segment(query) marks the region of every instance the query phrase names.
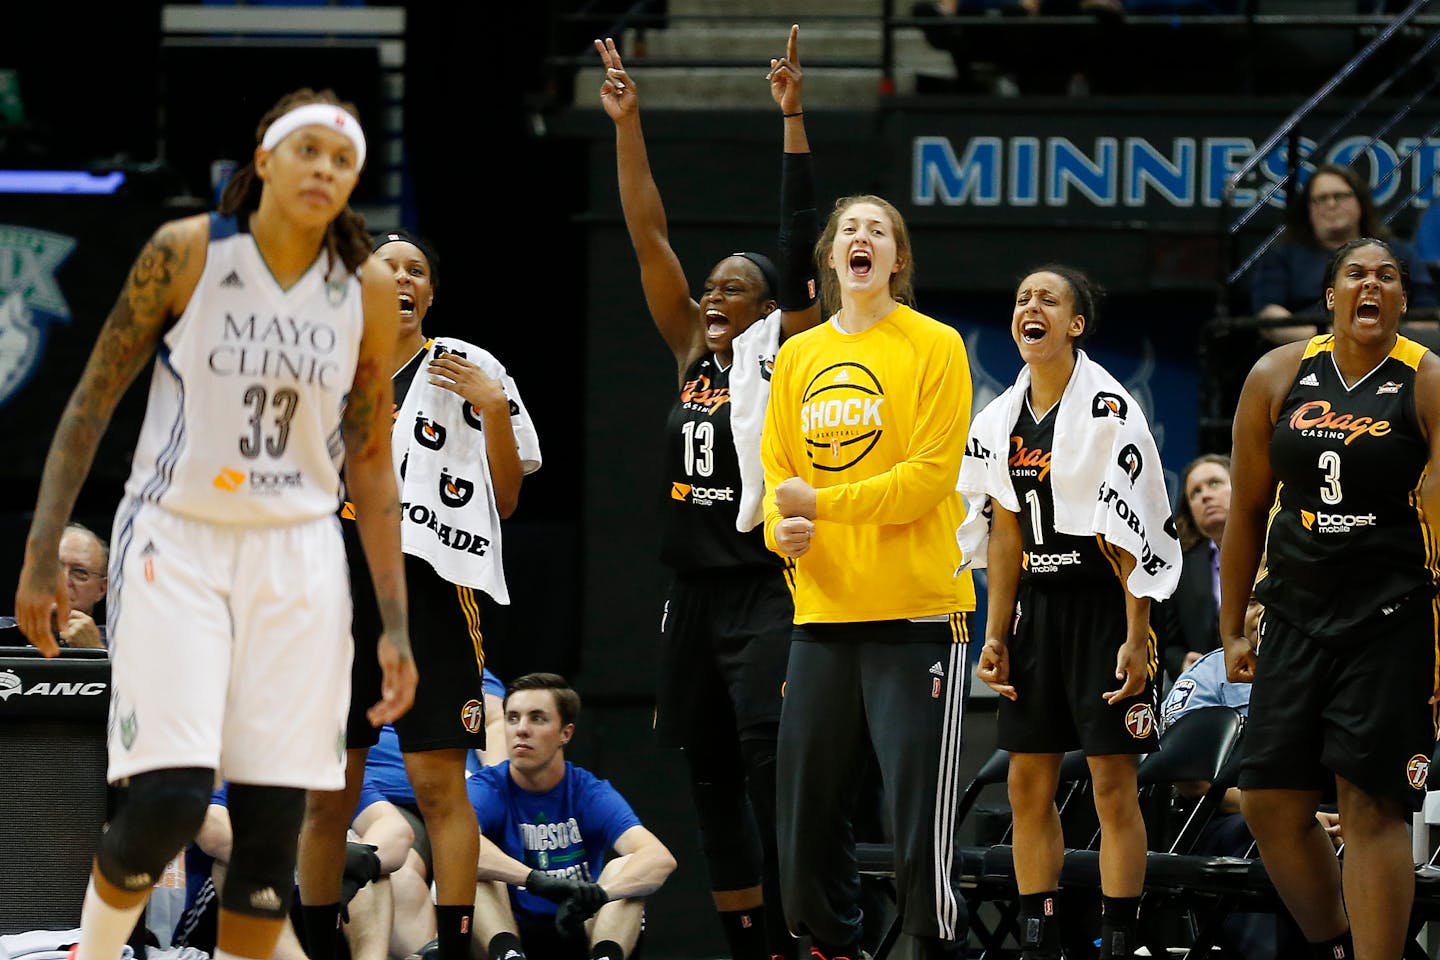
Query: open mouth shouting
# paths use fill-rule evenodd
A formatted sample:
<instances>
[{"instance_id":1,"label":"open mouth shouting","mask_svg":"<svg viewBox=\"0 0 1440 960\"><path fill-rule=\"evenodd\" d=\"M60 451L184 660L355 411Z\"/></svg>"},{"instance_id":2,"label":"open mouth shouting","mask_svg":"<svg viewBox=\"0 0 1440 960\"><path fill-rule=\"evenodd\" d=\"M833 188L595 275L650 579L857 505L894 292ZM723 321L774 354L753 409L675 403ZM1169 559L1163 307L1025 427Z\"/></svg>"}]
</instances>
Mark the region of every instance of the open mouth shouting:
<instances>
[{"instance_id":1,"label":"open mouth shouting","mask_svg":"<svg viewBox=\"0 0 1440 960\"><path fill-rule=\"evenodd\" d=\"M858 279L863 280L870 276L873 265L870 251L858 249L850 253L849 268L851 274Z\"/></svg>"},{"instance_id":2,"label":"open mouth shouting","mask_svg":"<svg viewBox=\"0 0 1440 960\"><path fill-rule=\"evenodd\" d=\"M729 332L731 325L729 318L722 312L714 308L705 310L705 329L707 338L716 339L723 337Z\"/></svg>"},{"instance_id":3,"label":"open mouth shouting","mask_svg":"<svg viewBox=\"0 0 1440 960\"><path fill-rule=\"evenodd\" d=\"M1038 343L1044 339L1047 332L1046 325L1038 319L1033 318L1022 321L1020 329L1021 338L1024 343L1029 344Z\"/></svg>"},{"instance_id":4,"label":"open mouth shouting","mask_svg":"<svg viewBox=\"0 0 1440 960\"><path fill-rule=\"evenodd\" d=\"M404 292L400 292L398 296L398 302L400 314L403 319L410 319L414 317L416 301L412 293Z\"/></svg>"},{"instance_id":5,"label":"open mouth shouting","mask_svg":"<svg viewBox=\"0 0 1440 960\"><path fill-rule=\"evenodd\" d=\"M1356 320L1367 325L1376 324L1381 321L1382 311L1378 299L1367 297L1361 300L1356 306L1355 315Z\"/></svg>"}]
</instances>

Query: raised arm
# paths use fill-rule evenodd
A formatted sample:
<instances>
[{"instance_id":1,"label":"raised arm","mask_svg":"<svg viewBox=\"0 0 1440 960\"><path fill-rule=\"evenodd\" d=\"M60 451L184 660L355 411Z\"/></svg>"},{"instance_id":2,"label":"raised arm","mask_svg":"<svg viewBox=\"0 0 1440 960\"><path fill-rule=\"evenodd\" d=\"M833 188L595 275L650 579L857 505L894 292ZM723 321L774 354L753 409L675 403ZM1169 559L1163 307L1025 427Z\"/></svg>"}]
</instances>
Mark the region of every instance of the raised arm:
<instances>
[{"instance_id":1,"label":"raised arm","mask_svg":"<svg viewBox=\"0 0 1440 960\"><path fill-rule=\"evenodd\" d=\"M1262 557L1268 514L1275 496L1275 479L1268 452L1279 404L1299 364L1304 345L1297 343L1271 351L1258 360L1245 381L1237 406L1233 427L1231 508L1221 543L1221 601L1219 627L1230 681L1247 682L1253 679L1254 649L1245 632L1245 613Z\"/></svg>"},{"instance_id":2,"label":"raised arm","mask_svg":"<svg viewBox=\"0 0 1440 960\"><path fill-rule=\"evenodd\" d=\"M372 257L361 267L365 322L355 374L343 416L346 486L356 507L357 529L371 574L384 629L377 648L382 671L382 699L368 710L367 717L376 728L401 717L412 705L417 677L408 631L408 610L403 562L400 547L400 507L390 442L393 402L391 367L398 326L398 305L393 274L378 258Z\"/></svg>"},{"instance_id":3,"label":"raised arm","mask_svg":"<svg viewBox=\"0 0 1440 960\"><path fill-rule=\"evenodd\" d=\"M778 239L780 288L776 293L782 314L781 339L815 326L822 319L814 248L819 236L812 157L806 130L802 97L803 74L798 55L798 25L792 25L785 57L772 61L768 76L772 97L781 110L783 127L780 230Z\"/></svg>"},{"instance_id":4,"label":"raised arm","mask_svg":"<svg viewBox=\"0 0 1440 960\"><path fill-rule=\"evenodd\" d=\"M208 219L203 215L163 224L142 249L115 304L102 327L85 368L58 422L43 470L15 601L17 624L44 656L55 656L59 649L52 633L52 614L59 625L69 623L68 597L58 559L59 541L117 404L140 371L150 362L166 325L183 310L203 268L208 237Z\"/></svg>"},{"instance_id":5,"label":"raised arm","mask_svg":"<svg viewBox=\"0 0 1440 960\"><path fill-rule=\"evenodd\" d=\"M691 297L683 269L669 241L667 217L651 170L640 120L637 86L625 71L613 39L594 41L607 73L601 89L601 104L615 124L618 181L625 223L640 266L643 291L651 316L675 358L679 375L704 351L704 334L699 305Z\"/></svg>"}]
</instances>

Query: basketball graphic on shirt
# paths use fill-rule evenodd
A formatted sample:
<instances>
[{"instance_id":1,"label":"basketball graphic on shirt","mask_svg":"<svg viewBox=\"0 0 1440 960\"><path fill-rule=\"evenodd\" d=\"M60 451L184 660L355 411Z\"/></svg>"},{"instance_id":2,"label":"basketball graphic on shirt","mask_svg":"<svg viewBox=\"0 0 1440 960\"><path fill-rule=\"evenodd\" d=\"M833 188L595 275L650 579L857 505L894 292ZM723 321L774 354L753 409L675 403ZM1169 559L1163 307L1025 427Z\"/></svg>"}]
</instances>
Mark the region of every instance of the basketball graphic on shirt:
<instances>
[{"instance_id":1,"label":"basketball graphic on shirt","mask_svg":"<svg viewBox=\"0 0 1440 960\"><path fill-rule=\"evenodd\" d=\"M872 372L860 363L843 362L824 368L806 385L800 411L802 432L805 438L806 452L816 469L828 471L843 471L861 462L884 434L884 390Z\"/></svg>"}]
</instances>

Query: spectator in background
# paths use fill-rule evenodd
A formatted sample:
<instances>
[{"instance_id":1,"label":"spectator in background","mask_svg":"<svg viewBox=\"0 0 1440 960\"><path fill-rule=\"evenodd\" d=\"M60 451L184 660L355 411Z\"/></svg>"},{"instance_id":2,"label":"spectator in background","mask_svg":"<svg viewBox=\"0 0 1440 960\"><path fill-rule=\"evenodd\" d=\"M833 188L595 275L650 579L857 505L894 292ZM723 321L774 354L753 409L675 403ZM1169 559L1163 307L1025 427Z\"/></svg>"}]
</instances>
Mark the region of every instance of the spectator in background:
<instances>
[{"instance_id":1,"label":"spectator in background","mask_svg":"<svg viewBox=\"0 0 1440 960\"><path fill-rule=\"evenodd\" d=\"M508 690L504 706L509 760L483 770L469 782L470 798L485 838L477 869L475 937L490 960L539 960L620 960L633 955L643 926L644 900L661 887L677 865L668 848L643 825L623 797L607 782L565 760L565 748L573 736L581 705L579 697L562 676L534 672L516 679Z\"/></svg>"},{"instance_id":2,"label":"spectator in background","mask_svg":"<svg viewBox=\"0 0 1440 960\"><path fill-rule=\"evenodd\" d=\"M1257 264L1251 283L1251 302L1253 315L1266 319L1298 318L1308 322L1264 328L1263 335L1271 344L1285 343L1314 336L1319 326L1328 326L1327 312L1315 293L1326 288L1325 266L1332 253L1346 243L1363 236L1384 239L1408 267L1410 278L1408 313L1413 322L1416 311L1432 311L1440 305L1428 267L1411 245L1392 239L1376 208L1369 188L1354 169L1335 163L1318 166L1287 209L1287 226L1276 243Z\"/></svg>"},{"instance_id":3,"label":"spectator in background","mask_svg":"<svg viewBox=\"0 0 1440 960\"><path fill-rule=\"evenodd\" d=\"M105 540L80 523L73 522L66 526L60 542L59 555L61 566L65 574L70 606L68 622L59 632L61 646L97 649L105 647L107 639L105 626L94 619L95 608L104 598L107 590L109 549Z\"/></svg>"},{"instance_id":4,"label":"spectator in background","mask_svg":"<svg viewBox=\"0 0 1440 960\"><path fill-rule=\"evenodd\" d=\"M71 522L64 528L59 545L59 562L64 575L70 610L65 628L55 631L56 642L61 646L71 648L101 649L107 646L106 626L95 619L96 609L106 595L108 584L108 565L109 551L107 542L81 523ZM0 646L26 644L26 638L18 631L0 634Z\"/></svg>"},{"instance_id":5,"label":"spectator in background","mask_svg":"<svg viewBox=\"0 0 1440 960\"><path fill-rule=\"evenodd\" d=\"M1218 619L1219 599L1219 544L1230 509L1230 460L1226 454L1203 454L1188 464L1182 474L1181 489L1175 511L1175 522L1183 553L1180 579L1173 596L1154 605L1151 620L1159 643L1161 664L1172 683L1203 654L1219 647Z\"/></svg>"}]
</instances>

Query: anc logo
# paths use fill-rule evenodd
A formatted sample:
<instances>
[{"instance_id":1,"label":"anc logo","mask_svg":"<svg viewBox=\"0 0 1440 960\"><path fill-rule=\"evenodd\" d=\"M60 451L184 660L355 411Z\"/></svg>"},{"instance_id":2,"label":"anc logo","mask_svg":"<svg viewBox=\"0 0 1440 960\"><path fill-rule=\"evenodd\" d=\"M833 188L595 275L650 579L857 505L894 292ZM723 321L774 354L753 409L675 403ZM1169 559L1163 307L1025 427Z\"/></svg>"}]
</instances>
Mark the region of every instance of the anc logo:
<instances>
[{"instance_id":1,"label":"anc logo","mask_svg":"<svg viewBox=\"0 0 1440 960\"><path fill-rule=\"evenodd\" d=\"M18 676L10 671L0 671L0 701L7 701L9 697L22 691L22 682Z\"/></svg>"},{"instance_id":2,"label":"anc logo","mask_svg":"<svg viewBox=\"0 0 1440 960\"><path fill-rule=\"evenodd\" d=\"M442 469L438 484L438 490L441 500L446 506L458 508L463 506L470 501L474 492L474 483L457 476L452 479L447 470Z\"/></svg>"},{"instance_id":3,"label":"anc logo","mask_svg":"<svg viewBox=\"0 0 1440 960\"><path fill-rule=\"evenodd\" d=\"M1098 392L1092 399L1091 413L1093 418L1113 417L1123 420L1127 417L1128 405L1124 398L1116 394L1107 392Z\"/></svg>"},{"instance_id":4,"label":"anc logo","mask_svg":"<svg viewBox=\"0 0 1440 960\"><path fill-rule=\"evenodd\" d=\"M1316 517L1314 513L1301 508L1300 512L1302 524L1307 531L1313 529Z\"/></svg>"},{"instance_id":5,"label":"anc logo","mask_svg":"<svg viewBox=\"0 0 1440 960\"><path fill-rule=\"evenodd\" d=\"M245 474L227 467L220 470L211 483L217 488L227 492L236 492L244 482L246 478Z\"/></svg>"},{"instance_id":6,"label":"anc logo","mask_svg":"<svg viewBox=\"0 0 1440 960\"><path fill-rule=\"evenodd\" d=\"M1117 463L1127 474L1131 480L1132 486L1142 471L1143 467L1143 459L1137 447L1133 444L1127 444L1118 455Z\"/></svg>"},{"instance_id":7,"label":"anc logo","mask_svg":"<svg viewBox=\"0 0 1440 960\"><path fill-rule=\"evenodd\" d=\"M678 501L684 501L688 496L691 489L690 485L678 482L672 482L671 498Z\"/></svg>"},{"instance_id":8,"label":"anc logo","mask_svg":"<svg viewBox=\"0 0 1440 960\"><path fill-rule=\"evenodd\" d=\"M433 450L439 450L445 444L446 431L443 425L426 417L421 413L416 416L414 431L414 438L421 445Z\"/></svg>"},{"instance_id":9,"label":"anc logo","mask_svg":"<svg viewBox=\"0 0 1440 960\"><path fill-rule=\"evenodd\" d=\"M801 407L801 431L805 438L807 455L818 470L843 471L859 463L872 450L883 434L883 416L884 391L874 374L860 363L842 362L823 369L806 384Z\"/></svg>"},{"instance_id":10,"label":"anc logo","mask_svg":"<svg viewBox=\"0 0 1440 960\"><path fill-rule=\"evenodd\" d=\"M1430 762L1428 757L1417 753L1409 759L1406 768L1407 781L1412 788L1418 790L1425 790Z\"/></svg>"},{"instance_id":11,"label":"anc logo","mask_svg":"<svg viewBox=\"0 0 1440 960\"><path fill-rule=\"evenodd\" d=\"M484 722L484 712L482 703L472 698L463 705L461 712L461 722L467 732L473 734L479 732Z\"/></svg>"},{"instance_id":12,"label":"anc logo","mask_svg":"<svg viewBox=\"0 0 1440 960\"><path fill-rule=\"evenodd\" d=\"M1136 739L1144 739L1150 736L1154 728L1154 714L1149 704L1135 704L1127 710L1125 718L1126 727L1132 737Z\"/></svg>"}]
</instances>

